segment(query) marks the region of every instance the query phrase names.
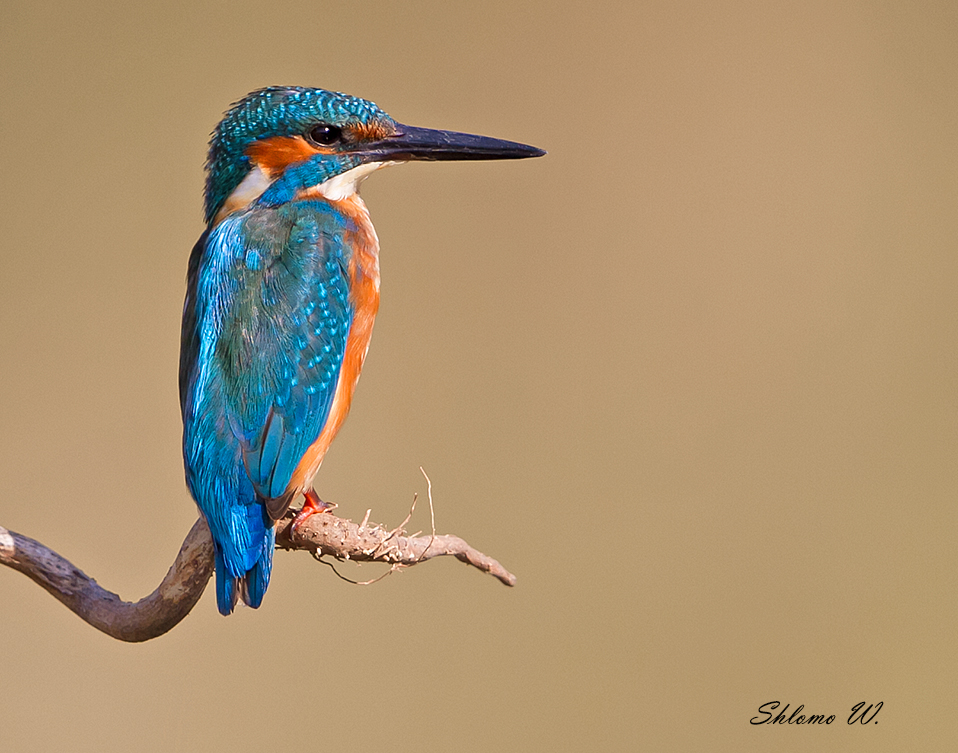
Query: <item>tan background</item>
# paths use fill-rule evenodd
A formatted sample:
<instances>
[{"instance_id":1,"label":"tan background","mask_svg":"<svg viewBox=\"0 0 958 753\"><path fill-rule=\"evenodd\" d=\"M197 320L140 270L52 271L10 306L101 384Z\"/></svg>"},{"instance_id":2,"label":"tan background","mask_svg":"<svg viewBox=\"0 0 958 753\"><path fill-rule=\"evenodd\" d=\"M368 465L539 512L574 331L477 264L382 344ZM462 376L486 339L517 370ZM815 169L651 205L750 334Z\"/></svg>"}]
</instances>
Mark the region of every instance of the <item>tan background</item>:
<instances>
[{"instance_id":1,"label":"tan background","mask_svg":"<svg viewBox=\"0 0 958 753\"><path fill-rule=\"evenodd\" d=\"M154 588L196 515L182 482L176 385L179 320L188 252L200 231L202 171L207 135L230 102L264 84L320 85L373 99L401 121L530 141L551 153L530 163L412 165L378 174L363 189L383 244L383 308L353 413L319 477L319 490L347 515L399 522L428 470L434 481L439 529L462 534L520 575L514 591L453 561L432 563L365 589L347 585L303 554L280 554L264 609L219 618L211 592L172 634L143 646L125 646L95 633L20 574L0 571L0 740L7 751L459 750L464 751L885 751L949 749L956 741L958 343L958 5L939 3L434 3L194 2L178 4L8 2L0 28L3 294L0 300L1 523L55 547L107 586L135 599ZM759 704L774 700L839 717L831 727L750 727ZM847 727L848 710L858 701L885 702L875 725Z\"/></svg>"}]
</instances>

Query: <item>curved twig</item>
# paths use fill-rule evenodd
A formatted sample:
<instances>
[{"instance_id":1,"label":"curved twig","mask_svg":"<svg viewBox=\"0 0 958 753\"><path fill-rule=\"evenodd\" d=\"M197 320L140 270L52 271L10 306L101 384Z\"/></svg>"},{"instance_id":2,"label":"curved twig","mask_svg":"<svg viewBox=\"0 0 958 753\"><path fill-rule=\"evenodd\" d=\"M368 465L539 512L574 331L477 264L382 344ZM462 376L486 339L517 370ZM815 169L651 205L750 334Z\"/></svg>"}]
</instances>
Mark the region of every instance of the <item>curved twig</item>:
<instances>
[{"instance_id":1,"label":"curved twig","mask_svg":"<svg viewBox=\"0 0 958 753\"><path fill-rule=\"evenodd\" d=\"M22 572L44 588L90 625L119 640L130 642L146 641L168 632L188 614L201 596L212 574L213 564L213 545L206 522L201 517L192 527L167 575L153 593L137 602L125 602L117 595L106 590L60 555L34 540L0 526L0 563ZM476 550L455 535L403 536L401 529L387 530L382 526L364 521L358 524L326 512L307 518L291 536L289 529L293 513L277 523L277 547L288 550L305 549L317 556L328 555L344 561L381 562L398 567L407 567L438 556L450 555L497 578L506 585L513 586L517 580L495 560Z\"/></svg>"},{"instance_id":2,"label":"curved twig","mask_svg":"<svg viewBox=\"0 0 958 753\"><path fill-rule=\"evenodd\" d=\"M37 541L0 527L0 563L20 571L44 588L89 624L116 639L129 642L142 642L166 633L184 618L200 598L211 576L213 568L213 543L205 520L200 517L189 532L169 572L154 592L136 603L122 601L117 594L107 591L66 559Z\"/></svg>"}]
</instances>

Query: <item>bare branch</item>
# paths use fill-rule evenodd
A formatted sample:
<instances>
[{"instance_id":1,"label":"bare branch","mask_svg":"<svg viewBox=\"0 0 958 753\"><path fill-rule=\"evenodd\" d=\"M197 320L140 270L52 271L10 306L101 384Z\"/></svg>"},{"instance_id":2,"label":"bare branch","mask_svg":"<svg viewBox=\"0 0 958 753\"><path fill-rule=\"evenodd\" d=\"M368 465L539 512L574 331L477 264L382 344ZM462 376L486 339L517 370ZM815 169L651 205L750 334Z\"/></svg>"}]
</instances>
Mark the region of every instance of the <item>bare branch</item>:
<instances>
[{"instance_id":1,"label":"bare branch","mask_svg":"<svg viewBox=\"0 0 958 753\"><path fill-rule=\"evenodd\" d=\"M201 517L189 532L173 565L157 589L153 593L136 603L125 602L116 594L106 590L60 555L34 540L0 527L0 563L20 571L40 585L92 626L117 639L130 642L142 642L166 633L187 615L202 595L213 571L213 543L205 521Z\"/></svg>"},{"instance_id":2,"label":"bare branch","mask_svg":"<svg viewBox=\"0 0 958 753\"><path fill-rule=\"evenodd\" d=\"M206 522L201 517L191 529L166 577L153 593L137 602L125 602L117 595L106 590L64 558L33 539L0 527L0 564L19 570L44 588L89 624L116 639L131 642L142 642L162 635L179 623L193 608L205 589L213 571L213 545ZM342 561L381 562L392 565L392 569L411 566L434 557L450 555L497 578L506 585L513 586L517 580L495 560L474 549L458 537L449 535L405 536L401 528L391 529L368 522L368 512L361 526L327 512L315 514L305 520L293 534L289 529L293 516L292 511L277 524L277 547L288 550L305 549L318 558L327 555Z\"/></svg>"}]
</instances>

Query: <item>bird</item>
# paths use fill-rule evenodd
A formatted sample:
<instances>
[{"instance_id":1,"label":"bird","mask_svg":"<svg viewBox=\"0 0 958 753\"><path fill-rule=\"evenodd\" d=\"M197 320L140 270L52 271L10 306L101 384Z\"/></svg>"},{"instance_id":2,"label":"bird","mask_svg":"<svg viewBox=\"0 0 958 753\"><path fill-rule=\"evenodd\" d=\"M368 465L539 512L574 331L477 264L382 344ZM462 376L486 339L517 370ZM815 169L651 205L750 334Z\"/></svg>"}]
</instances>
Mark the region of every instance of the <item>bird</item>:
<instances>
[{"instance_id":1,"label":"bird","mask_svg":"<svg viewBox=\"0 0 958 753\"><path fill-rule=\"evenodd\" d=\"M217 609L223 616L233 613L239 597L248 607L259 608L270 581L276 525L300 493L305 500L292 525L328 508L312 485L329 446L347 417L369 344L379 304L379 240L358 190L364 180L381 167L413 161L516 159L538 157L546 152L533 146L483 136L403 125L366 99L315 87L266 87L252 92L232 105L212 133L206 165L204 201L206 227L190 253L181 334L179 388L183 427L183 452L187 487L213 535Z\"/></svg>"}]
</instances>

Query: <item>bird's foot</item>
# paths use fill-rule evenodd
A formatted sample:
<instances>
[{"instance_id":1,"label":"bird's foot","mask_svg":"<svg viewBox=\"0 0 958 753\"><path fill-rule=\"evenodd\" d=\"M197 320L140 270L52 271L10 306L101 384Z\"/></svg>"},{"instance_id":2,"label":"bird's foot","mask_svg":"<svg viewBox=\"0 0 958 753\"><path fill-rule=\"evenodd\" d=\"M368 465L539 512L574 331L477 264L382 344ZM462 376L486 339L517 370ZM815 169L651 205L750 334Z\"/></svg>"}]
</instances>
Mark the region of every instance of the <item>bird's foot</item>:
<instances>
[{"instance_id":1,"label":"bird's foot","mask_svg":"<svg viewBox=\"0 0 958 753\"><path fill-rule=\"evenodd\" d=\"M336 507L333 504L327 503L320 499L314 489L309 489L304 494L304 503L302 507L296 514L290 526L289 531L290 534L295 534L300 525L313 514L327 512Z\"/></svg>"}]
</instances>

